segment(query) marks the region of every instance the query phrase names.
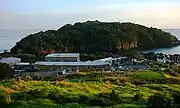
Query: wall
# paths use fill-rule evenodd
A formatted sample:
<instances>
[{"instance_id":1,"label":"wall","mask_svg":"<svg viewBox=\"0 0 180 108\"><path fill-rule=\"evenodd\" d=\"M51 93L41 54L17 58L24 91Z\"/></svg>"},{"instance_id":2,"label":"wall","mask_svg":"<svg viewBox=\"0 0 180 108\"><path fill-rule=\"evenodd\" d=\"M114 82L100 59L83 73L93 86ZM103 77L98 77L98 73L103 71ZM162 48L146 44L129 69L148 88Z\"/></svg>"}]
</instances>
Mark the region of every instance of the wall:
<instances>
[{"instance_id":1,"label":"wall","mask_svg":"<svg viewBox=\"0 0 180 108\"><path fill-rule=\"evenodd\" d=\"M67 62L67 59L69 63L70 62L74 61L75 62L79 61L79 58L77 57L48 57L47 56L46 61L54 61L63 62ZM70 60L71 61L69 61L69 60Z\"/></svg>"}]
</instances>

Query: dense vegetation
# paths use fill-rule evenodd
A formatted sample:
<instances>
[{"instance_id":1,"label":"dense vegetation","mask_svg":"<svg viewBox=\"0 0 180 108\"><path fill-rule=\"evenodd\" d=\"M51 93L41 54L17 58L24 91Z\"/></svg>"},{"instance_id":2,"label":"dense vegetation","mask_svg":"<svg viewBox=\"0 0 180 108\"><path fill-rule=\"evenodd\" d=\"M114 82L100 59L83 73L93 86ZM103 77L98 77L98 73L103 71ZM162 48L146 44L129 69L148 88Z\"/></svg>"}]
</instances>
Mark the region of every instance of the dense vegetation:
<instances>
[{"instance_id":1,"label":"dense vegetation","mask_svg":"<svg viewBox=\"0 0 180 108\"><path fill-rule=\"evenodd\" d=\"M179 102L180 96L180 81L179 72L180 66L171 65L167 63L162 63L154 61L149 61L150 70L144 71L134 70L130 71L112 72L83 72L76 74L70 74L63 78L49 77L35 76L31 77L28 75L23 75L16 78L3 80L0 81L0 105L6 108L62 108L80 108L99 107L122 108L179 108L180 106ZM165 68L165 70L158 70L161 68ZM4 67L9 65L3 64L3 68Z\"/></svg>"},{"instance_id":2,"label":"dense vegetation","mask_svg":"<svg viewBox=\"0 0 180 108\"><path fill-rule=\"evenodd\" d=\"M68 24L62 27L56 31L54 30L49 30L44 32L40 32L35 34L32 34L24 38L19 42L16 43L16 44L11 50L12 53L25 53L38 55L45 54L53 52L76 52L85 53L106 52L117 53L117 52L126 50L135 49L148 49L162 47L168 47L178 42L177 38L169 33L163 31L159 29L153 28L149 28L141 25L130 23L123 23L113 22L111 23L95 21L86 21L88 22L78 23L73 24L75 25Z\"/></svg>"},{"instance_id":3,"label":"dense vegetation","mask_svg":"<svg viewBox=\"0 0 180 108\"><path fill-rule=\"evenodd\" d=\"M124 108L144 108L148 107L153 108L179 108L180 106L179 102L180 96L180 79L177 77L173 77L171 78L179 82L177 83L168 82L169 77L168 78L163 74L165 73L148 71L146 72L129 72L125 74L120 73L104 72L98 72L86 73L86 72L78 74L68 76L64 79L59 79L48 81L51 78L44 79L40 79L36 78L36 80L29 79L21 80L23 79L13 80L4 80L0 82L0 105L5 107L12 108L42 108L40 107L49 108L68 108L101 107ZM139 84L133 83L133 82L138 80L142 82L144 80L149 82ZM164 80L171 84L167 84L160 82L157 81L161 81ZM154 79L157 83L152 82ZM148 76L152 76L151 78Z\"/></svg>"},{"instance_id":4,"label":"dense vegetation","mask_svg":"<svg viewBox=\"0 0 180 108\"><path fill-rule=\"evenodd\" d=\"M0 63L0 79L4 79L6 77L12 77L13 75L13 70L9 65L4 63Z\"/></svg>"}]
</instances>

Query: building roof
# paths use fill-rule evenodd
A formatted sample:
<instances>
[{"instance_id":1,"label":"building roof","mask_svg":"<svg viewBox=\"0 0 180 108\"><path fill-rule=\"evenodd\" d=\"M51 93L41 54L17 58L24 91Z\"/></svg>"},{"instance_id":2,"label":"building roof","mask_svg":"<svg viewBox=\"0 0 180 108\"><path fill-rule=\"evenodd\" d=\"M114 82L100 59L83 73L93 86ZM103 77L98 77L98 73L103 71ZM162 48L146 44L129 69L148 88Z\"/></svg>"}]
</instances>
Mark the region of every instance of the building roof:
<instances>
[{"instance_id":1,"label":"building roof","mask_svg":"<svg viewBox=\"0 0 180 108\"><path fill-rule=\"evenodd\" d=\"M8 63L6 64L13 63L17 63L21 61L21 59L20 58L12 57L2 57L4 58L0 58L0 62L3 63Z\"/></svg>"},{"instance_id":2,"label":"building roof","mask_svg":"<svg viewBox=\"0 0 180 108\"><path fill-rule=\"evenodd\" d=\"M114 59L111 57L107 57L109 58L98 59L100 60L95 60L92 62L103 62L108 61L112 61Z\"/></svg>"},{"instance_id":3,"label":"building roof","mask_svg":"<svg viewBox=\"0 0 180 108\"><path fill-rule=\"evenodd\" d=\"M53 65L58 66L102 66L109 65L109 63L107 62L36 62L35 65L40 65L51 66L55 66Z\"/></svg>"},{"instance_id":4,"label":"building roof","mask_svg":"<svg viewBox=\"0 0 180 108\"><path fill-rule=\"evenodd\" d=\"M31 64L29 63L25 63L22 62L14 64L17 65L21 65L26 66Z\"/></svg>"},{"instance_id":5,"label":"building roof","mask_svg":"<svg viewBox=\"0 0 180 108\"><path fill-rule=\"evenodd\" d=\"M79 55L79 53L51 53L53 54L49 54L45 57L78 57Z\"/></svg>"}]
</instances>

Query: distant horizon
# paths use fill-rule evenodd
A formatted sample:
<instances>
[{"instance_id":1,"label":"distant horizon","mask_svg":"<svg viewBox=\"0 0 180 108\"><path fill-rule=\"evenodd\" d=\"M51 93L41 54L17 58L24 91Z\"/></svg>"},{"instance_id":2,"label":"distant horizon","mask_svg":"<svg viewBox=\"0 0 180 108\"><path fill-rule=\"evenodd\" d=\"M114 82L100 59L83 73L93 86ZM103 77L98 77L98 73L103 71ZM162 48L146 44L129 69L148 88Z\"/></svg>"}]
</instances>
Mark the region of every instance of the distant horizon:
<instances>
[{"instance_id":1,"label":"distant horizon","mask_svg":"<svg viewBox=\"0 0 180 108\"><path fill-rule=\"evenodd\" d=\"M29 29L25 28L23 29L0 29L0 51L1 49L0 53L1 52L7 49L9 50L10 49L17 43L15 42L18 42L23 38L31 34L33 34L37 33L41 31L46 32L44 31L51 30L56 30L59 28L55 29L47 29L47 30L43 29ZM162 30L170 33L175 36L179 39L180 39L180 28L174 28L176 29L168 28L170 29L165 28L167 29L162 29Z\"/></svg>"},{"instance_id":2,"label":"distant horizon","mask_svg":"<svg viewBox=\"0 0 180 108\"><path fill-rule=\"evenodd\" d=\"M89 20L99 20L105 22L113 22L111 21L118 22L132 22L150 27L154 27L163 29L170 28L180 28L180 13L179 15L180 7L180 0L70 0L14 0L0 0L0 15L1 13L0 22L0 29L21 29L25 28L30 29L39 29L44 30L53 29L57 29L65 24L72 24L75 22L83 22Z\"/></svg>"},{"instance_id":3,"label":"distant horizon","mask_svg":"<svg viewBox=\"0 0 180 108\"><path fill-rule=\"evenodd\" d=\"M3 30L1 28L0 30L0 53L4 52L4 50L6 50L10 51L10 50L16 43L17 42L18 42L23 38L31 34L37 33L41 31L43 31L43 32L47 30L30 29L16 29L12 30L8 29L4 30L6 31L5 34L1 34ZM161 29L163 30L170 33L175 36L179 39L180 39L180 29L176 29L178 28L174 29ZM180 47L175 48L177 47L171 49L175 52L177 50L175 49L180 49ZM159 51L158 49L157 51Z\"/></svg>"},{"instance_id":4,"label":"distant horizon","mask_svg":"<svg viewBox=\"0 0 180 108\"><path fill-rule=\"evenodd\" d=\"M42 31L51 30L57 30L67 24L63 24L65 25L59 26L60 27L55 29L51 28L44 29L40 28L0 28L0 30L38 30ZM137 24L148 27L151 27L164 30L172 30L170 29L175 30L180 30L180 28L160 28L153 26L148 26L144 24L135 23L133 22L128 22L122 21L120 22L120 20L119 23L131 23ZM69 24L75 25L73 24L80 22L81 23L89 21L97 21L95 20L88 20L86 21L80 21L72 23L66 23ZM100 22L111 22L109 23L114 22L118 22L118 21L101 21L97 20Z\"/></svg>"}]
</instances>

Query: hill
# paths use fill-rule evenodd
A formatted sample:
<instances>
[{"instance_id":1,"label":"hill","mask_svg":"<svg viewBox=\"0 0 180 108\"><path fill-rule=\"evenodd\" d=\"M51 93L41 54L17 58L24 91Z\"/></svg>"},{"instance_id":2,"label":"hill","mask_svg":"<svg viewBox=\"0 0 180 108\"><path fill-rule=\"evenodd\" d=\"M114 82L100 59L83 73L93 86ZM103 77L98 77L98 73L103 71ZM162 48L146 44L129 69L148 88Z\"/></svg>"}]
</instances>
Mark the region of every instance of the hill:
<instances>
[{"instance_id":1,"label":"hill","mask_svg":"<svg viewBox=\"0 0 180 108\"><path fill-rule=\"evenodd\" d=\"M48 30L44 32L40 32L35 34L31 34L28 36L22 39L18 42L16 44L11 50L12 53L26 53L38 55L45 54L53 52L76 52L85 53L106 52L110 52L115 53L132 49L148 49L165 47L169 47L173 45L178 42L178 39L174 36L169 33L163 31L159 29L153 28L149 28L141 25L130 23L108 22L91 21L87 21L87 22L80 23L76 23L73 25L69 24L65 25L59 29L57 30Z\"/></svg>"}]
</instances>

